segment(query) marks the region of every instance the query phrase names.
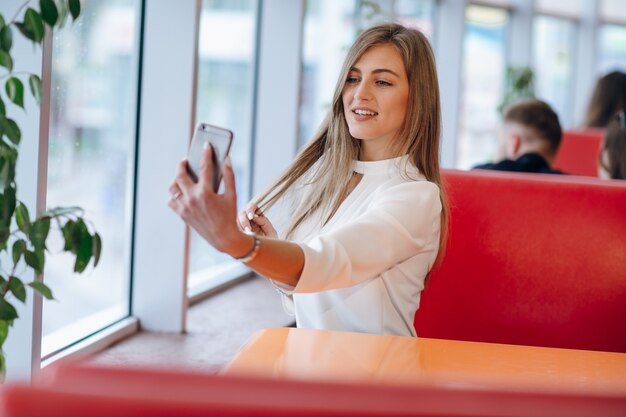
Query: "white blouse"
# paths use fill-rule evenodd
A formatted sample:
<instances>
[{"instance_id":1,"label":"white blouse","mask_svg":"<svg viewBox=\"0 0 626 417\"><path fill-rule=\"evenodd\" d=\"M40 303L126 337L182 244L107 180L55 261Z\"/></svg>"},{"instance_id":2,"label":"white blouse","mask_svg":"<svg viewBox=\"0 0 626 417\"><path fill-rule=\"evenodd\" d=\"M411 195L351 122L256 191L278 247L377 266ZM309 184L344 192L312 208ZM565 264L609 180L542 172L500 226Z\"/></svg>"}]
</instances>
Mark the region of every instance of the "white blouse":
<instances>
[{"instance_id":1,"label":"white blouse","mask_svg":"<svg viewBox=\"0 0 626 417\"><path fill-rule=\"evenodd\" d=\"M405 156L387 160L367 162L354 161L354 172L363 174L361 180L343 202L330 220L321 228L319 219L311 218L298 227L292 240L299 243L303 250L305 258L303 271L295 288L275 282L286 298L283 303L287 311L295 314L297 327L331 330L412 336L416 335L413 324L415 312L418 308L425 277L435 261L439 246L441 206L438 186L428 181L409 162Z\"/></svg>"}]
</instances>

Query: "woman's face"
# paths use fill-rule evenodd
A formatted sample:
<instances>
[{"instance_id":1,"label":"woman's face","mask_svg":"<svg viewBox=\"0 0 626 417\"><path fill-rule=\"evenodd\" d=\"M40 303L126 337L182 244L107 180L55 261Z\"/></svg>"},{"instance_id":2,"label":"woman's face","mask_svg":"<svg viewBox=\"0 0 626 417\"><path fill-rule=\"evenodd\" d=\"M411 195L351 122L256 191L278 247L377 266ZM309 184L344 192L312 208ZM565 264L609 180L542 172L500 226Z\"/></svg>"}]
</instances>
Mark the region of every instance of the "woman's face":
<instances>
[{"instance_id":1,"label":"woman's face","mask_svg":"<svg viewBox=\"0 0 626 417\"><path fill-rule=\"evenodd\" d=\"M395 137L403 125L406 116L409 94L409 83L402 58L393 45L385 44L372 47L366 51L349 72L342 93L342 98L345 117L351 134L354 138L362 140L360 160L378 160L390 158L388 146Z\"/></svg>"}]
</instances>

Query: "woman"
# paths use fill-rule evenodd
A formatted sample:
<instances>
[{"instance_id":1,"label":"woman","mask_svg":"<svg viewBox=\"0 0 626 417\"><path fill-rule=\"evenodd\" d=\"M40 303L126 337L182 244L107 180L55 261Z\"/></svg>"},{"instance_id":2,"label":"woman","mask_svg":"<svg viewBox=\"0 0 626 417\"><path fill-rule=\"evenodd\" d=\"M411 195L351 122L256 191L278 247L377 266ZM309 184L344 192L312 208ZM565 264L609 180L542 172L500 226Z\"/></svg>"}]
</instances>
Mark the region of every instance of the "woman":
<instances>
[{"instance_id":1,"label":"woman","mask_svg":"<svg viewBox=\"0 0 626 417\"><path fill-rule=\"evenodd\" d=\"M617 111L626 108L626 74L618 71L613 71L600 78L597 82L590 100L585 118L584 127L589 128L606 128L610 121Z\"/></svg>"},{"instance_id":2,"label":"woman","mask_svg":"<svg viewBox=\"0 0 626 417\"><path fill-rule=\"evenodd\" d=\"M272 280L293 303L298 327L415 336L413 319L427 275L445 244L447 213L439 172L440 103L434 57L428 41L420 32L395 24L383 24L364 31L347 54L335 91L332 108L315 136L276 182L236 219L236 196L232 167L227 163L224 170L225 194L217 195L210 191L211 149L206 151L199 184L192 183L186 172L186 161L182 161L170 189L170 207L217 249L242 261L255 271ZM293 214L290 225L280 239L269 218L262 215L277 203L286 204Z\"/></svg>"},{"instance_id":3,"label":"woman","mask_svg":"<svg viewBox=\"0 0 626 417\"><path fill-rule=\"evenodd\" d=\"M604 136L600 154L599 173L599 177L605 179L626 179L626 109L618 112L613 121L610 123Z\"/></svg>"}]
</instances>

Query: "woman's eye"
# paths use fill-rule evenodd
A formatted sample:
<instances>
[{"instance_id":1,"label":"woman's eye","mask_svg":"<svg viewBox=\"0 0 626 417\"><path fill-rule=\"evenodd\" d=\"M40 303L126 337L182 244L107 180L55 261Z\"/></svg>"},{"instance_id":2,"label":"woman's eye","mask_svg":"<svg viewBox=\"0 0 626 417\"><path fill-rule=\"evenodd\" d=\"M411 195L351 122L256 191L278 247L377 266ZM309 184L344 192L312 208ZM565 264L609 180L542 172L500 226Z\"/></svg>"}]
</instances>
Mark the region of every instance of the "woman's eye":
<instances>
[{"instance_id":1,"label":"woman's eye","mask_svg":"<svg viewBox=\"0 0 626 417\"><path fill-rule=\"evenodd\" d=\"M356 77L348 77L346 81L347 84L354 84L358 83L359 79Z\"/></svg>"},{"instance_id":2,"label":"woman's eye","mask_svg":"<svg viewBox=\"0 0 626 417\"><path fill-rule=\"evenodd\" d=\"M377 85L382 86L391 86L392 84L386 81L382 80L377 80L376 83Z\"/></svg>"}]
</instances>

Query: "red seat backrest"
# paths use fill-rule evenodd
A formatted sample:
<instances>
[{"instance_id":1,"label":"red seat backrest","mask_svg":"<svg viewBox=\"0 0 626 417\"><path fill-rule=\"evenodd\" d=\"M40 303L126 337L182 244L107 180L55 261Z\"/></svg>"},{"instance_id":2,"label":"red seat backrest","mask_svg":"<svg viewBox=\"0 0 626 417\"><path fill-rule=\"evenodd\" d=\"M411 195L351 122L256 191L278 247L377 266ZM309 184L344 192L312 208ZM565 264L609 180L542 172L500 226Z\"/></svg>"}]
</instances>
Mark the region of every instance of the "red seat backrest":
<instances>
[{"instance_id":1,"label":"red seat backrest","mask_svg":"<svg viewBox=\"0 0 626 417\"><path fill-rule=\"evenodd\" d=\"M604 129L589 129L591 130L571 131L563 132L562 142L554 162L554 167L569 174L596 177L598 176L598 158L604 133Z\"/></svg>"},{"instance_id":2,"label":"red seat backrest","mask_svg":"<svg viewBox=\"0 0 626 417\"><path fill-rule=\"evenodd\" d=\"M503 390L441 384L406 386L379 385L366 382L356 384L313 381L269 379L211 375L181 370L135 369L111 368L87 365L67 367L52 380L34 387L15 385L4 386L0 391L0 415L7 417L145 417L259 416L336 416L340 417L361 416L465 416L472 415L545 417L579 415L619 416L626 406L624 394L577 391L565 392L545 392L538 390Z\"/></svg>"},{"instance_id":3,"label":"red seat backrest","mask_svg":"<svg viewBox=\"0 0 626 417\"><path fill-rule=\"evenodd\" d=\"M626 352L626 182L534 174L446 171L443 177L450 204L450 221L448 246L441 268L434 271L422 296L421 305L415 317L415 326L418 336L435 338L609 351Z\"/></svg>"}]
</instances>

